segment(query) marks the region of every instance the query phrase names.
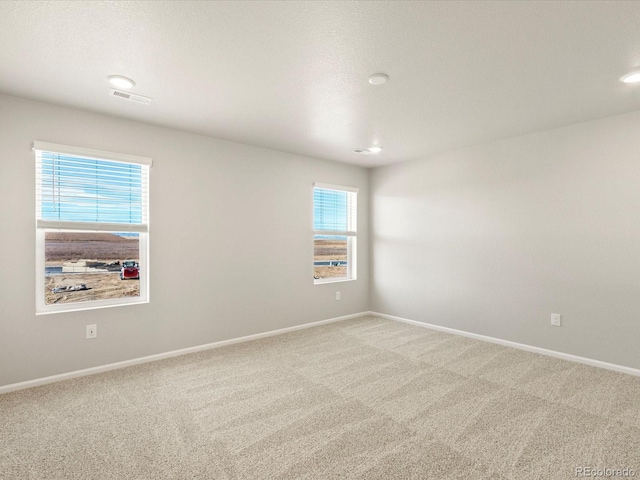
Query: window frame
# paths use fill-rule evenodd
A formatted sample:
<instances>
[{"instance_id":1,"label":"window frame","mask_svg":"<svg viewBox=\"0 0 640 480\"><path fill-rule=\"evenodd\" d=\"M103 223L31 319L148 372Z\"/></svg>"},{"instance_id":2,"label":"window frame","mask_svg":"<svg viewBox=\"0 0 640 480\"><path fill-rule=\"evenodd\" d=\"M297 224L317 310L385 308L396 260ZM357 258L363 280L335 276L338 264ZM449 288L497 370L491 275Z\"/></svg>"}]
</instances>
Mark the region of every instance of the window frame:
<instances>
[{"instance_id":1,"label":"window frame","mask_svg":"<svg viewBox=\"0 0 640 480\"><path fill-rule=\"evenodd\" d=\"M35 284L36 308L36 315L88 310L129 305L149 303L149 194L151 158L36 141L32 148L35 155L36 181L35 188L36 192L35 258L36 280ZM45 236L46 232L76 232L121 233L133 232L138 234L140 280L140 295L135 297L123 297L110 299L92 300L69 303L47 305L45 301ZM41 174L42 163L39 157L40 152L57 154L85 159L140 165L145 169L142 178L142 223L138 224L93 222L83 221L49 220L41 218L41 197L42 193Z\"/></svg>"},{"instance_id":2,"label":"window frame","mask_svg":"<svg viewBox=\"0 0 640 480\"><path fill-rule=\"evenodd\" d=\"M312 185L312 203L313 209L312 222L313 238L312 245L315 249L315 237L320 235L323 236L336 236L347 237L347 273L346 277L314 278L314 285L342 282L353 281L357 280L357 225L358 221L357 202L358 188L331 184L319 183L317 182ZM353 194L353 196L347 195L347 229L343 231L341 230L315 230L315 189L332 190L349 194ZM353 212L353 219L349 218L349 212ZM313 256L315 266L315 253L314 251ZM353 202L353 207L349 204ZM348 227L352 227L351 231Z\"/></svg>"}]
</instances>

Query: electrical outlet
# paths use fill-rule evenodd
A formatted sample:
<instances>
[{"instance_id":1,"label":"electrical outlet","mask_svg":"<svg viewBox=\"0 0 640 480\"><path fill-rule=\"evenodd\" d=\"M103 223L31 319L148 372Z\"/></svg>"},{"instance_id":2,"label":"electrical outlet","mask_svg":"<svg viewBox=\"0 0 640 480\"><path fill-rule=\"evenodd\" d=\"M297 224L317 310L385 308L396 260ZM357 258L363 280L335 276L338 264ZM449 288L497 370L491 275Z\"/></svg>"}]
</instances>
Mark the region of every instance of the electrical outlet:
<instances>
[{"instance_id":1,"label":"electrical outlet","mask_svg":"<svg viewBox=\"0 0 640 480\"><path fill-rule=\"evenodd\" d=\"M336 294L336 300L340 300L341 299L341 295L340 291L337 291Z\"/></svg>"},{"instance_id":2,"label":"electrical outlet","mask_svg":"<svg viewBox=\"0 0 640 480\"><path fill-rule=\"evenodd\" d=\"M552 313L550 322L552 326L561 326L561 315L559 314Z\"/></svg>"},{"instance_id":3,"label":"electrical outlet","mask_svg":"<svg viewBox=\"0 0 640 480\"><path fill-rule=\"evenodd\" d=\"M96 338L97 336L97 325L93 324L95 325L87 325L86 328L86 338L89 339Z\"/></svg>"}]
</instances>

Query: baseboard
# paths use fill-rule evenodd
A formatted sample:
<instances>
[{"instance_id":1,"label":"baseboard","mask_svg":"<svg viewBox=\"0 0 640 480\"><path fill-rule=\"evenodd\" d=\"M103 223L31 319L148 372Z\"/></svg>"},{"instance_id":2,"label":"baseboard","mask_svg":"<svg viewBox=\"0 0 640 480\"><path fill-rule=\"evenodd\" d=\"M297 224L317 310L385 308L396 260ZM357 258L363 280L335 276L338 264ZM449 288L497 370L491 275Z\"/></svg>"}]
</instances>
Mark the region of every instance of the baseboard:
<instances>
[{"instance_id":1,"label":"baseboard","mask_svg":"<svg viewBox=\"0 0 640 480\"><path fill-rule=\"evenodd\" d=\"M75 371L26 381L17 383L0 386L0 394L16 391L66 380L95 374L136 365L188 354L268 337L369 315L395 321L484 341L531 352L636 376L640 376L640 370L633 368L533 346L441 326L417 321L372 311L366 311L353 314L265 332L177 350L152 355Z\"/></svg>"},{"instance_id":2,"label":"baseboard","mask_svg":"<svg viewBox=\"0 0 640 480\"><path fill-rule=\"evenodd\" d=\"M526 351L584 364L631 375L640 376L640 370L625 366L605 362L597 360L542 348L501 339L436 325L426 323L376 312L369 312L367 314L395 321L444 332L480 340Z\"/></svg>"},{"instance_id":3,"label":"baseboard","mask_svg":"<svg viewBox=\"0 0 640 480\"><path fill-rule=\"evenodd\" d=\"M216 342L147 356L89 368L51 376L0 386L0 394L7 393L70 379L91 375L108 371L183 355L259 339L323 325L368 315L371 313L366 311L358 313L280 329L265 332Z\"/></svg>"}]
</instances>

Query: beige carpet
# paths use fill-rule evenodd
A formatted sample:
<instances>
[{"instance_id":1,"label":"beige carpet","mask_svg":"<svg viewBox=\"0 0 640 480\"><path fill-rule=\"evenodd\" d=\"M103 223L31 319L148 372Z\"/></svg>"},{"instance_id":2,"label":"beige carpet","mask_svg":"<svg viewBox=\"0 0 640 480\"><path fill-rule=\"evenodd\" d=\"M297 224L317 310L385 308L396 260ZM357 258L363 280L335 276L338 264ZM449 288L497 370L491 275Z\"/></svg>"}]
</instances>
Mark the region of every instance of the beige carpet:
<instances>
[{"instance_id":1,"label":"beige carpet","mask_svg":"<svg viewBox=\"0 0 640 480\"><path fill-rule=\"evenodd\" d=\"M576 467L633 469L640 479L640 378L634 377L377 318L367 317L17 392L0 396L0 479L240 479L315 478L402 479L406 478L461 479L561 479L576 478Z\"/></svg>"}]
</instances>

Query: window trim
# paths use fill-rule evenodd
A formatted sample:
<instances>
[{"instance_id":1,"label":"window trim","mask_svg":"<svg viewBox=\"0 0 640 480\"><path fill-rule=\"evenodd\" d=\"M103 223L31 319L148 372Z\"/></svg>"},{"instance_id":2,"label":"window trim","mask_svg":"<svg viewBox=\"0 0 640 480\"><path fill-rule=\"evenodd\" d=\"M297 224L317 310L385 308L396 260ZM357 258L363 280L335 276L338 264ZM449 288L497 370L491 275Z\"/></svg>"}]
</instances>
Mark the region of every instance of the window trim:
<instances>
[{"instance_id":1,"label":"window trim","mask_svg":"<svg viewBox=\"0 0 640 480\"><path fill-rule=\"evenodd\" d=\"M34 141L32 151L43 151L80 157L88 159L113 161L117 162L143 165L152 167L152 158L112 152L98 150L52 143L38 141Z\"/></svg>"},{"instance_id":2,"label":"window trim","mask_svg":"<svg viewBox=\"0 0 640 480\"><path fill-rule=\"evenodd\" d=\"M36 306L36 315L89 310L129 305L149 303L149 209L150 168L152 164L151 158L44 142L34 141L32 149L36 155L36 209L35 236L36 256L35 260L36 278L35 286ZM40 164L38 160L38 152L46 152L83 158L93 160L100 160L140 165L148 168L146 175L146 183L144 191L146 210L142 216L147 222L140 224L110 223L45 220L40 218L40 177L41 173L37 168ZM71 303L46 305L45 300L45 234L52 231L65 232L134 232L139 233L140 296L136 297L124 297Z\"/></svg>"},{"instance_id":3,"label":"window trim","mask_svg":"<svg viewBox=\"0 0 640 480\"><path fill-rule=\"evenodd\" d=\"M314 182L312 186L312 207L315 212L315 198L314 191L316 188L351 193L355 193L355 225L353 230L340 231L322 230L315 230L313 223L315 220L315 213L312 214L312 246L316 235L337 236L347 236L347 277L335 277L316 279L314 277L314 285L353 281L357 280L357 225L358 221L357 202L358 188L324 183ZM314 259L315 262L315 255L313 255Z\"/></svg>"}]
</instances>

